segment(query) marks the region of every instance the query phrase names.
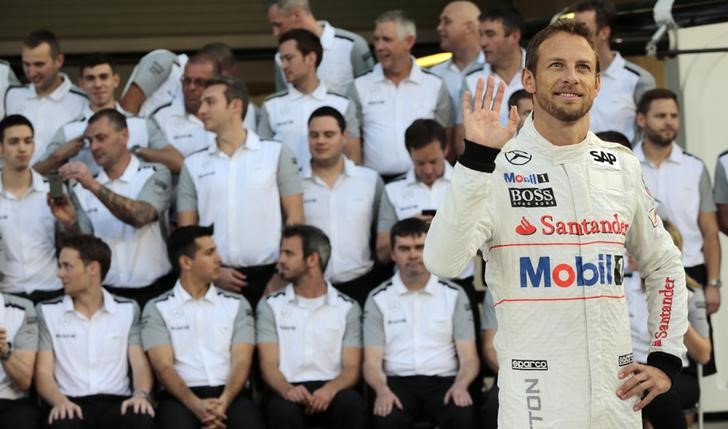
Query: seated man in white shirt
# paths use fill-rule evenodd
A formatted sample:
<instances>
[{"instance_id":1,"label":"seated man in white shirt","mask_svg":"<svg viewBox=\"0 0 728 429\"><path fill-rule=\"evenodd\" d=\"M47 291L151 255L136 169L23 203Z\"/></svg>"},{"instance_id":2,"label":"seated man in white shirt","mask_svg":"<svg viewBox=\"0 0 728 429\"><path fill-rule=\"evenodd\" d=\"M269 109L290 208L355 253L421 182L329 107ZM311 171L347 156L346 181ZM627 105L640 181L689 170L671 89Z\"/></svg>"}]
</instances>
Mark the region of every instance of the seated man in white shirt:
<instances>
[{"instance_id":1,"label":"seated man in white shirt","mask_svg":"<svg viewBox=\"0 0 728 429\"><path fill-rule=\"evenodd\" d=\"M175 229L168 241L168 256L179 278L173 289L149 302L144 311L143 343L158 378L165 389L160 398L158 423L162 429L198 429L201 425L205 428L238 428L263 429L262 420L252 401L242 394L250 372L255 340L255 330L252 310L247 300L240 295L218 289L213 283L220 275L221 259L212 236L214 227L188 226Z\"/></svg>"},{"instance_id":2,"label":"seated man in white shirt","mask_svg":"<svg viewBox=\"0 0 728 429\"><path fill-rule=\"evenodd\" d=\"M134 301L114 296L102 288L102 281L111 266L111 251L108 245L98 238L86 234L69 238L61 244L59 256L59 275L64 287L65 297L43 302L37 306L40 339L36 367L36 385L39 395L49 405L48 422L49 428L120 428L154 428L154 410L148 398L154 382L152 372L141 346L139 308Z\"/></svg>"},{"instance_id":3,"label":"seated man in white shirt","mask_svg":"<svg viewBox=\"0 0 728 429\"><path fill-rule=\"evenodd\" d=\"M415 419L426 419L442 429L474 428L476 418L471 395L467 390L480 371L471 309L464 291L457 285L440 279L428 272L423 263L423 252L428 225L420 219L410 218L396 223L391 230L391 253L398 270L392 279L372 291L366 303L364 315L364 378L375 392L374 428L410 428Z\"/></svg>"},{"instance_id":4,"label":"seated man in white shirt","mask_svg":"<svg viewBox=\"0 0 728 429\"><path fill-rule=\"evenodd\" d=\"M363 429L368 427L367 404L353 388L358 384L362 361L360 307L355 301L337 290L323 276L331 251L330 241L320 229L307 225L295 225L284 229L278 265L281 276L290 283L282 290L261 300L257 309L257 339L263 377L271 391L268 400L266 411L269 427L280 429L301 429L312 424L320 424L330 429Z\"/></svg>"},{"instance_id":5,"label":"seated man in white shirt","mask_svg":"<svg viewBox=\"0 0 728 429\"><path fill-rule=\"evenodd\" d=\"M54 217L46 202L49 186L40 175L30 168L30 161L35 148L33 127L30 121L22 115L9 115L0 121L0 145L3 167L0 174L0 265L2 272L0 279L0 291L12 293L36 302L63 294L61 284L57 277L56 250L55 245L56 225Z\"/></svg>"},{"instance_id":6,"label":"seated man in white shirt","mask_svg":"<svg viewBox=\"0 0 728 429\"><path fill-rule=\"evenodd\" d=\"M28 397L28 392L32 385L32 380L38 342L38 329L35 310L31 301L0 292L0 423L0 427L9 428L40 429L41 425L39 409L36 401Z\"/></svg>"}]
</instances>

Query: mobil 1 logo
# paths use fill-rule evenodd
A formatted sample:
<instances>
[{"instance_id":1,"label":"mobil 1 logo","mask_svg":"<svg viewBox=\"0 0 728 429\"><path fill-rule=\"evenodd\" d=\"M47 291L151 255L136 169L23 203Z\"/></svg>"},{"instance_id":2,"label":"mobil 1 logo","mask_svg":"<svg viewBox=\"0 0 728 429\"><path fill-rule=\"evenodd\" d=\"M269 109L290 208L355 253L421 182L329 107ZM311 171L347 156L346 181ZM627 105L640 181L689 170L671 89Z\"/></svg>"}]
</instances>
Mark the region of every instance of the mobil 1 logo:
<instances>
[{"instance_id":1,"label":"mobil 1 logo","mask_svg":"<svg viewBox=\"0 0 728 429\"><path fill-rule=\"evenodd\" d=\"M557 205L554 194L553 188L537 188L531 187L529 188L508 188L511 204L512 207L521 208L546 207L553 207Z\"/></svg>"}]
</instances>

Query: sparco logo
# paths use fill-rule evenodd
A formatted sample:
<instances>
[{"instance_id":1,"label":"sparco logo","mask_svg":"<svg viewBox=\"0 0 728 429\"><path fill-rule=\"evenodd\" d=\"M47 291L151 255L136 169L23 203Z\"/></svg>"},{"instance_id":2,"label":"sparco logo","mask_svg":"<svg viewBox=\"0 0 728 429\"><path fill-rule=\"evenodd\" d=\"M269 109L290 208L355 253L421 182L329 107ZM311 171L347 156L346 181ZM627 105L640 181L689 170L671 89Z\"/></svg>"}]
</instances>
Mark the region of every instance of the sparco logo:
<instances>
[{"instance_id":1,"label":"sparco logo","mask_svg":"<svg viewBox=\"0 0 728 429\"><path fill-rule=\"evenodd\" d=\"M548 371L548 364L546 360L526 360L512 359L512 370L537 371Z\"/></svg>"},{"instance_id":2,"label":"sparco logo","mask_svg":"<svg viewBox=\"0 0 728 429\"><path fill-rule=\"evenodd\" d=\"M517 165L524 165L532 159L532 155L524 151L520 150L512 150L505 153L505 157L510 164Z\"/></svg>"},{"instance_id":3,"label":"sparco logo","mask_svg":"<svg viewBox=\"0 0 728 429\"><path fill-rule=\"evenodd\" d=\"M618 365L619 367L626 366L632 363L633 361L633 355L634 354L630 353L628 354L622 355L618 357Z\"/></svg>"},{"instance_id":4,"label":"sparco logo","mask_svg":"<svg viewBox=\"0 0 728 429\"><path fill-rule=\"evenodd\" d=\"M512 207L520 207L524 208L529 207L552 207L556 206L556 202L552 188L508 188Z\"/></svg>"}]
</instances>

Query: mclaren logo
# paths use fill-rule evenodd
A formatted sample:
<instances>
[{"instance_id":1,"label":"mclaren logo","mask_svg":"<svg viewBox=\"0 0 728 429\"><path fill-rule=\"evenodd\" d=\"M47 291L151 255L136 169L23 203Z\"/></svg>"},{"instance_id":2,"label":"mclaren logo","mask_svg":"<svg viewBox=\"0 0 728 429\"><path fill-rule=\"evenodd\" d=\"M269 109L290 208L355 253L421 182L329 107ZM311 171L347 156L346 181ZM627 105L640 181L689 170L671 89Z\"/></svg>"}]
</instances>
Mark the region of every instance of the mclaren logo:
<instances>
[{"instance_id":1,"label":"mclaren logo","mask_svg":"<svg viewBox=\"0 0 728 429\"><path fill-rule=\"evenodd\" d=\"M505 157L510 164L517 165L524 165L528 163L532 159L532 155L524 151L520 150L512 150L505 153Z\"/></svg>"}]
</instances>

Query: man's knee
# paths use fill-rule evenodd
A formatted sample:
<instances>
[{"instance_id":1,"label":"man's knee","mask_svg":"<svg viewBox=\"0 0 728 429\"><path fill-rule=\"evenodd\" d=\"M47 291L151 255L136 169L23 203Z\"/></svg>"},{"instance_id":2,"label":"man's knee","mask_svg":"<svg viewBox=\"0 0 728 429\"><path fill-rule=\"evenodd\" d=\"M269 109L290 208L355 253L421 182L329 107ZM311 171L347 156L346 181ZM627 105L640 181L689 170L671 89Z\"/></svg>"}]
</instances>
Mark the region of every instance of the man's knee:
<instances>
[{"instance_id":1,"label":"man's knee","mask_svg":"<svg viewBox=\"0 0 728 429\"><path fill-rule=\"evenodd\" d=\"M81 419L76 416L71 416L73 417L66 416L66 418L62 418L54 420L53 422L48 425L49 429L81 429L83 423L82 419Z\"/></svg>"},{"instance_id":2,"label":"man's knee","mask_svg":"<svg viewBox=\"0 0 728 429\"><path fill-rule=\"evenodd\" d=\"M155 427L154 417L148 414L144 413L137 413L132 410L127 410L125 414L122 414L119 421L119 425L117 427L121 428L148 429L154 429Z\"/></svg>"},{"instance_id":3,"label":"man's knee","mask_svg":"<svg viewBox=\"0 0 728 429\"><path fill-rule=\"evenodd\" d=\"M412 417L405 411L394 408L390 414L386 417L374 416L373 419L374 429L409 429L412 423Z\"/></svg>"},{"instance_id":4,"label":"man's knee","mask_svg":"<svg viewBox=\"0 0 728 429\"><path fill-rule=\"evenodd\" d=\"M273 428L276 427L285 428L302 426L304 419L303 412L298 404L297 404L274 394L268 401L266 408L266 418L268 422L268 426Z\"/></svg>"},{"instance_id":5,"label":"man's knee","mask_svg":"<svg viewBox=\"0 0 728 429\"><path fill-rule=\"evenodd\" d=\"M347 413L352 415L352 417L366 415L368 411L368 408L366 403L359 393L351 389L346 389L337 393L332 401L331 406L335 408L337 412Z\"/></svg>"},{"instance_id":6,"label":"man's knee","mask_svg":"<svg viewBox=\"0 0 728 429\"><path fill-rule=\"evenodd\" d=\"M473 406L459 407L451 402L446 406L443 409L438 420L438 426L443 429L475 428L476 420L476 411Z\"/></svg>"}]
</instances>

